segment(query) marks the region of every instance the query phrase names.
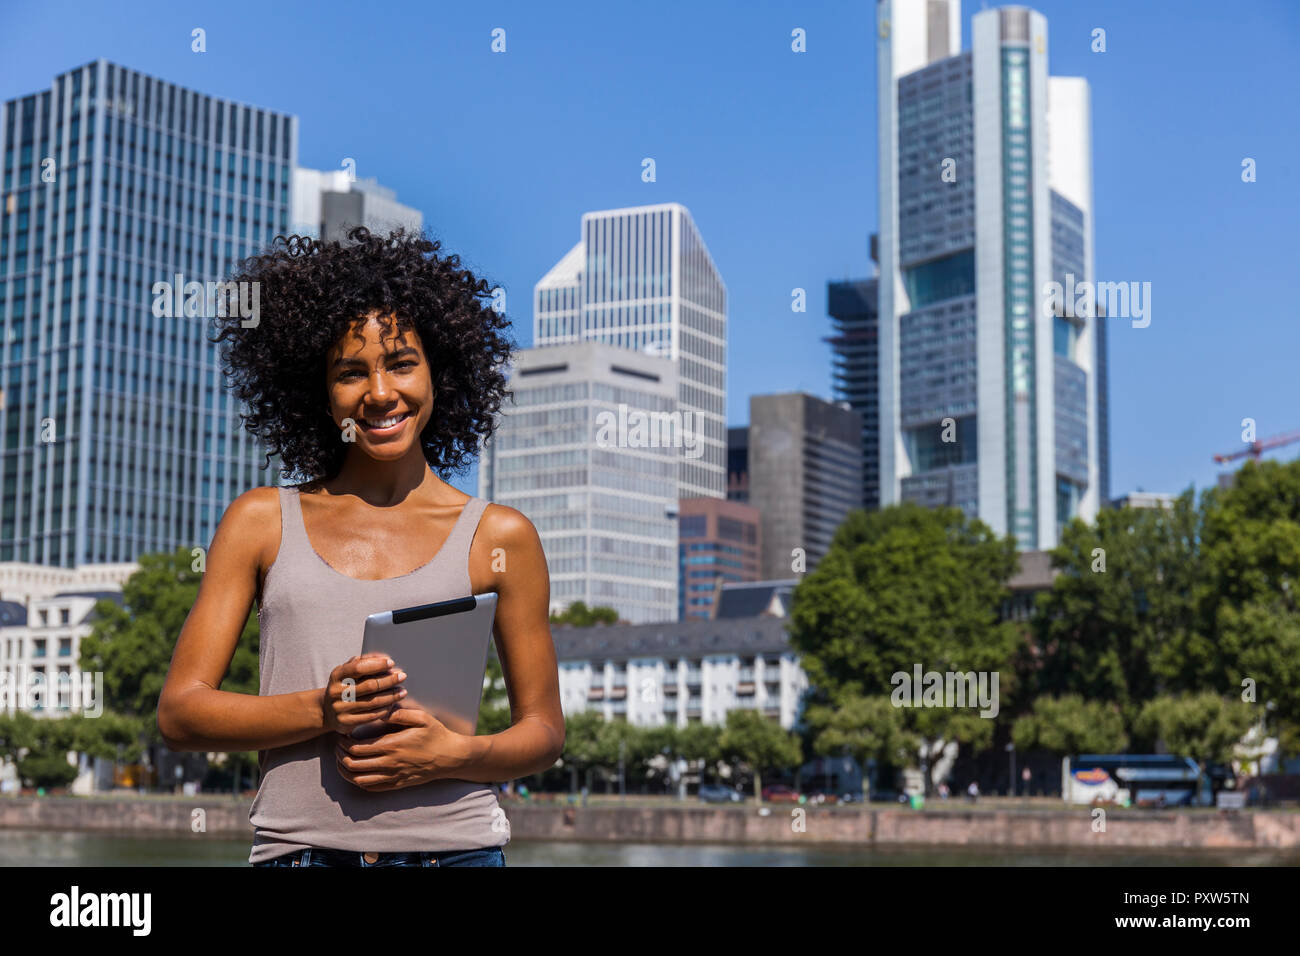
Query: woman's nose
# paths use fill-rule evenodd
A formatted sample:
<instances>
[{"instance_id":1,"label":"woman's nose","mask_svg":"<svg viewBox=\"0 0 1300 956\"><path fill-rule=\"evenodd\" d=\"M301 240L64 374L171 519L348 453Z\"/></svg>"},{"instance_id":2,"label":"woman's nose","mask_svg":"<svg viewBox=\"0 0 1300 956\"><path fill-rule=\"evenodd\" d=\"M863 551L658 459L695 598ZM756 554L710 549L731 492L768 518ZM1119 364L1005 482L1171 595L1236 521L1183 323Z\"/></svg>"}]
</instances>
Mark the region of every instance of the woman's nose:
<instances>
[{"instance_id":1,"label":"woman's nose","mask_svg":"<svg viewBox=\"0 0 1300 956\"><path fill-rule=\"evenodd\" d=\"M385 397L391 390L387 381L387 376L384 371L380 370L372 374L370 378L367 394L371 399L377 402Z\"/></svg>"}]
</instances>

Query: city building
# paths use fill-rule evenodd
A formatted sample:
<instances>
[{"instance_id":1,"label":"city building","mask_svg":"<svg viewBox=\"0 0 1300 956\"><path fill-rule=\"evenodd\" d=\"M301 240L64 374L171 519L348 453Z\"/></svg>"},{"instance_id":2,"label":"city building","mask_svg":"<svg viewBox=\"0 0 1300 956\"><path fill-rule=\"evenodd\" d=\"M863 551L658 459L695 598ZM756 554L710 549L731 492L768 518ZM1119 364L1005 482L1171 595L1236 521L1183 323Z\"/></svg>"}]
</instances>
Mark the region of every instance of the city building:
<instances>
[{"instance_id":1,"label":"city building","mask_svg":"<svg viewBox=\"0 0 1300 956\"><path fill-rule=\"evenodd\" d=\"M844 405L831 403L803 393L751 396L748 452L749 502L761 515L762 558L759 576L765 580L783 579L813 569L829 547L833 534L850 511L861 507L862 476L861 425L859 414Z\"/></svg>"},{"instance_id":2,"label":"city building","mask_svg":"<svg viewBox=\"0 0 1300 956\"><path fill-rule=\"evenodd\" d=\"M613 607L623 620L635 623L676 620L678 609L677 529L679 460L703 452L692 421L679 413L677 367L673 361L590 340L580 343L517 351L509 382L514 398L502 408L497 430L480 451L479 496L516 509L530 519L540 535L550 571L552 609L558 612L574 602Z\"/></svg>"},{"instance_id":3,"label":"city building","mask_svg":"<svg viewBox=\"0 0 1300 956\"><path fill-rule=\"evenodd\" d=\"M727 472L726 499L743 503L749 501L748 442L749 426L736 426L727 428Z\"/></svg>"},{"instance_id":4,"label":"city building","mask_svg":"<svg viewBox=\"0 0 1300 956\"><path fill-rule=\"evenodd\" d=\"M860 416L863 465L862 508L876 510L880 503L880 476L879 355L877 301L878 279L828 282L828 312L833 321L836 334L826 339L832 346L834 356L833 377L835 398L846 402Z\"/></svg>"},{"instance_id":5,"label":"city building","mask_svg":"<svg viewBox=\"0 0 1300 956\"><path fill-rule=\"evenodd\" d=\"M1028 621L1034 614L1037 595L1050 589L1059 571L1051 566L1051 553L1046 551L1019 551L1017 570L1007 582L1010 596L1002 609L1001 616L1003 620Z\"/></svg>"},{"instance_id":6,"label":"city building","mask_svg":"<svg viewBox=\"0 0 1300 956\"><path fill-rule=\"evenodd\" d=\"M38 716L59 716L86 711L93 712L104 703L102 697L97 697L93 675L83 674L79 666L81 640L91 632L95 606L102 598L121 604L121 590L106 589L98 591L64 591L34 599L27 604L7 601L0 602L0 713L11 714L21 711ZM103 692L101 675L98 693Z\"/></svg>"},{"instance_id":7,"label":"city building","mask_svg":"<svg viewBox=\"0 0 1300 956\"><path fill-rule=\"evenodd\" d=\"M706 621L692 619L662 624L612 625L585 628L555 627L552 632L558 660L562 708L566 716L586 710L597 710L607 720L624 720L640 726L685 726L689 723L724 724L729 710L752 709L791 730L798 718L807 680L789 643L783 618L769 616Z\"/></svg>"},{"instance_id":8,"label":"city building","mask_svg":"<svg viewBox=\"0 0 1300 956\"><path fill-rule=\"evenodd\" d=\"M591 340L672 360L678 367L678 408L699 421L705 450L701 457L680 460L679 497L726 497L726 451L725 388L727 309L726 288L687 208L677 203L587 212L581 220L581 238L537 284L534 291L534 346L541 348Z\"/></svg>"},{"instance_id":9,"label":"city building","mask_svg":"<svg viewBox=\"0 0 1300 956\"><path fill-rule=\"evenodd\" d=\"M740 583L726 583L721 585L715 611L715 619L763 617L788 618L793 592L798 582L798 578L788 578L783 580Z\"/></svg>"},{"instance_id":10,"label":"city building","mask_svg":"<svg viewBox=\"0 0 1300 956\"><path fill-rule=\"evenodd\" d=\"M378 184L374 178L358 179L350 169L326 171L298 168L293 172L293 232L327 240L343 240L350 228L360 225L377 234L385 234L400 226L418 232L423 226L423 213L397 201L395 192Z\"/></svg>"},{"instance_id":11,"label":"city building","mask_svg":"<svg viewBox=\"0 0 1300 956\"><path fill-rule=\"evenodd\" d=\"M240 424L238 400L224 387L210 323L219 308L235 308L251 322L256 322L257 289L217 290L234 266L288 228L292 169L296 166L298 130L296 117L189 90L101 59L55 76L48 89L5 102L0 117L0 153L3 157L3 207L0 216L0 560L66 567L132 561L142 553L207 545L227 504L244 490L276 480L264 467L264 452Z\"/></svg>"},{"instance_id":12,"label":"city building","mask_svg":"<svg viewBox=\"0 0 1300 956\"><path fill-rule=\"evenodd\" d=\"M92 632L97 602L102 599L122 604L122 584L140 568L137 564L87 565L71 568L6 562L0 565L0 714L26 713L36 717L60 717L75 714L98 715L104 708L103 676L81 670L81 641ZM113 762L84 754L68 758L80 771L70 789L81 794L112 787ZM18 792L19 784L17 769L11 760L0 760L0 793Z\"/></svg>"},{"instance_id":13,"label":"city building","mask_svg":"<svg viewBox=\"0 0 1300 956\"><path fill-rule=\"evenodd\" d=\"M878 54L880 503L910 500L932 505L954 503L1028 550L1052 548L1061 527L1075 515L1091 521L1107 492L1105 335L1090 304L1079 305L1070 292L1094 281L1090 92L1084 79L1048 76L1048 21L1024 6L983 10L972 17L972 50L960 50L961 10L959 0L878 0L875 36ZM1050 292L1053 281L1066 292L1058 301Z\"/></svg>"},{"instance_id":14,"label":"city building","mask_svg":"<svg viewBox=\"0 0 1300 956\"><path fill-rule=\"evenodd\" d=\"M120 591L125 581L140 568L136 562L84 565L73 568L17 562L1 562L0 567L0 600L26 605L37 599L67 591L100 590Z\"/></svg>"},{"instance_id":15,"label":"city building","mask_svg":"<svg viewBox=\"0 0 1300 956\"><path fill-rule=\"evenodd\" d=\"M679 502L679 621L690 617L708 619L714 617L718 589L725 582L752 582L757 580L761 549L760 516L756 509L742 503L712 497L683 499Z\"/></svg>"}]
</instances>

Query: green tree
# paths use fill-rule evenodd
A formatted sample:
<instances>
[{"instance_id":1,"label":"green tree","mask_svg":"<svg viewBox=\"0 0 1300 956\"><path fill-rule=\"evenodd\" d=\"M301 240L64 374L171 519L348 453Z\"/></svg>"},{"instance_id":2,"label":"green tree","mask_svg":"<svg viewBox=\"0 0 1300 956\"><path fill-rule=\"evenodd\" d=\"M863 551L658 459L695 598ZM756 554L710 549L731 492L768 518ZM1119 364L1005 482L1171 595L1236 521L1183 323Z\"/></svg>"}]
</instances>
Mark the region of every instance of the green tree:
<instances>
[{"instance_id":1,"label":"green tree","mask_svg":"<svg viewBox=\"0 0 1300 956\"><path fill-rule=\"evenodd\" d=\"M798 736L781 728L779 724L751 710L736 710L728 711L725 727L717 740L723 759L745 764L752 770L755 799L761 801L761 774L764 769L772 767L793 767L802 763L802 754Z\"/></svg>"},{"instance_id":2,"label":"green tree","mask_svg":"<svg viewBox=\"0 0 1300 956\"><path fill-rule=\"evenodd\" d=\"M871 512L853 511L837 531L823 560L794 590L791 615L791 639L814 691L808 705L839 709L855 698L889 697L897 673L912 675L916 663L925 671L999 674L999 700L1010 701L1015 695L1015 657L1025 638L1014 622L1000 620L1009 593L1006 583L1018 566L1014 539L997 537L986 525L955 508L929 509L911 502ZM935 752L944 740L956 740L979 750L992 742L993 720L978 718L978 711L946 707L910 709L899 718L903 728L919 737L927 754Z\"/></svg>"},{"instance_id":3,"label":"green tree","mask_svg":"<svg viewBox=\"0 0 1300 956\"><path fill-rule=\"evenodd\" d=\"M668 723L663 725L654 726L645 728L644 734L646 749L650 755L649 759L654 760L656 756L664 758L668 762L668 766L664 768L664 781L666 785L670 778L671 763L680 758L681 736L676 724Z\"/></svg>"},{"instance_id":4,"label":"green tree","mask_svg":"<svg viewBox=\"0 0 1300 956\"><path fill-rule=\"evenodd\" d=\"M104 673L105 712L136 720L144 744L154 750L164 745L156 724L158 700L180 631L196 599L202 572L194 567L196 561L190 549L181 548L174 552L143 555L139 560L140 569L123 584L122 606L108 600L97 602L91 634L81 640L80 667L86 671ZM259 632L256 614L250 612L220 686L223 690L248 694L259 694ZM230 755L238 780L240 763L258 761L255 751ZM119 732L122 725L96 721L87 734L116 727ZM105 742L116 750L116 739Z\"/></svg>"},{"instance_id":5,"label":"green tree","mask_svg":"<svg viewBox=\"0 0 1300 956\"><path fill-rule=\"evenodd\" d=\"M1089 701L1076 694L1059 697L1039 697L1033 704L1032 712L1021 717L1013 724L1012 739L1017 749L1023 751L1041 749L1061 756L1070 755L1124 752L1129 744L1123 717L1116 705L1100 701Z\"/></svg>"},{"instance_id":6,"label":"green tree","mask_svg":"<svg viewBox=\"0 0 1300 956\"><path fill-rule=\"evenodd\" d=\"M511 725L511 715L508 695L505 685L503 670L494 645L490 647L485 670L485 685L480 701L476 735L492 735L508 729Z\"/></svg>"},{"instance_id":7,"label":"green tree","mask_svg":"<svg viewBox=\"0 0 1300 956\"><path fill-rule=\"evenodd\" d=\"M813 753L825 756L845 754L854 758L863 768L872 760L891 767L908 766L914 759L921 744L920 736L906 726L903 710L894 706L887 696L865 697L849 695L836 707L813 703L805 708L803 720L811 735Z\"/></svg>"},{"instance_id":8,"label":"green tree","mask_svg":"<svg viewBox=\"0 0 1300 956\"><path fill-rule=\"evenodd\" d=\"M1231 761L1235 747L1261 713L1258 708L1236 699L1226 699L1210 692L1205 693L1155 697L1144 706L1137 722L1138 732L1152 742L1161 741L1169 753L1195 758L1204 770L1207 763L1227 763Z\"/></svg>"},{"instance_id":9,"label":"green tree","mask_svg":"<svg viewBox=\"0 0 1300 956\"><path fill-rule=\"evenodd\" d=\"M1091 526L1077 520L1066 526L1052 555L1053 566L1060 569L1048 594L1040 596L1034 631L1041 654L1034 693L1040 695L1080 698L1118 704L1126 727L1130 729L1143 703L1156 694L1164 683L1175 679L1179 664L1167 648L1176 640L1202 658L1207 650L1200 642L1193 597L1201 570L1196 545L1201 519L1189 489L1169 510L1138 508L1102 509Z\"/></svg>"},{"instance_id":10,"label":"green tree","mask_svg":"<svg viewBox=\"0 0 1300 956\"><path fill-rule=\"evenodd\" d=\"M700 784L706 783L709 769L716 766L722 755L720 744L722 730L719 726L698 721L693 721L686 724L679 732L679 754L683 759L700 765Z\"/></svg>"},{"instance_id":11,"label":"green tree","mask_svg":"<svg viewBox=\"0 0 1300 956\"><path fill-rule=\"evenodd\" d=\"M1288 753L1300 746L1300 468L1300 461L1285 463L1246 463L1230 488L1211 488L1196 502L1190 488L1169 509L1103 509L1092 526L1072 521L1052 555L1059 572L1050 592L1041 598L1034 624L1039 665L1035 673L1034 693L1055 696L1077 694L1086 699L1118 703L1130 738L1151 738L1150 719L1138 725L1145 706L1158 697L1206 694L1255 702Z\"/></svg>"},{"instance_id":12,"label":"green tree","mask_svg":"<svg viewBox=\"0 0 1300 956\"><path fill-rule=\"evenodd\" d=\"M1271 729L1293 748L1300 725L1300 459L1284 464L1273 461L1247 462L1237 474L1233 487L1211 489L1204 497L1205 520L1202 539L1205 579L1199 605L1207 634L1201 643L1192 646L1172 645L1168 652L1173 659L1192 653L1198 665L1193 680L1183 681L1173 689L1244 698L1267 710Z\"/></svg>"},{"instance_id":13,"label":"green tree","mask_svg":"<svg viewBox=\"0 0 1300 956\"><path fill-rule=\"evenodd\" d=\"M68 754L76 749L77 725L72 719L38 718L20 710L11 715L0 715L0 754L15 764L19 778L25 785L33 787L61 787L69 784L77 777L77 767L69 762Z\"/></svg>"},{"instance_id":14,"label":"green tree","mask_svg":"<svg viewBox=\"0 0 1300 956\"><path fill-rule=\"evenodd\" d=\"M558 625L568 625L576 627L589 627L599 624L616 624L619 620L617 611L611 607L600 606L589 608L583 601L576 601L565 609L561 614L550 614L550 623Z\"/></svg>"},{"instance_id":15,"label":"green tree","mask_svg":"<svg viewBox=\"0 0 1300 956\"><path fill-rule=\"evenodd\" d=\"M597 766L604 770L607 782L616 779L621 758L625 775L641 773L648 761L655 754L645 729L624 720L614 720L606 721L602 719L596 733Z\"/></svg>"},{"instance_id":16,"label":"green tree","mask_svg":"<svg viewBox=\"0 0 1300 956\"><path fill-rule=\"evenodd\" d=\"M572 773L573 786L577 787L580 781L587 785L587 775L600 761L600 747L599 732L605 722L601 714L593 710L583 710L565 718L566 729L565 746L561 759L563 763Z\"/></svg>"}]
</instances>

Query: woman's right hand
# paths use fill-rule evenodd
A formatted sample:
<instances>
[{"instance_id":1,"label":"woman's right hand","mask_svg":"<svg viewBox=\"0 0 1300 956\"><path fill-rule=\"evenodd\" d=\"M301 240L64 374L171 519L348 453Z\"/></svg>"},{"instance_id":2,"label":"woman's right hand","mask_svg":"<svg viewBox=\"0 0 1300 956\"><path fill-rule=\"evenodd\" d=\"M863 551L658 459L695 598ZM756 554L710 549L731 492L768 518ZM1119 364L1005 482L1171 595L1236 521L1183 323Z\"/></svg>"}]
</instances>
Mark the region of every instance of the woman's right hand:
<instances>
[{"instance_id":1,"label":"woman's right hand","mask_svg":"<svg viewBox=\"0 0 1300 956\"><path fill-rule=\"evenodd\" d=\"M406 694L406 690L394 687L406 678L405 672L393 666L393 661L382 653L354 657L333 669L327 686L322 690L321 703L325 724L328 729L343 734L350 734L356 727L385 718Z\"/></svg>"}]
</instances>

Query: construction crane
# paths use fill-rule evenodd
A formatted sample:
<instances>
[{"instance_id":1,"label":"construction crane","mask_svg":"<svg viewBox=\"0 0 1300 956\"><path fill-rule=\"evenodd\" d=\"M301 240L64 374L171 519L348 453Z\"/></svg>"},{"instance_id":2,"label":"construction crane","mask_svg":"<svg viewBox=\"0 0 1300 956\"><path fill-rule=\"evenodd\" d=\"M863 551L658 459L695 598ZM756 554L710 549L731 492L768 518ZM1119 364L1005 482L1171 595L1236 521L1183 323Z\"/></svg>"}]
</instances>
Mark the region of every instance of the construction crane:
<instances>
[{"instance_id":1,"label":"construction crane","mask_svg":"<svg viewBox=\"0 0 1300 956\"><path fill-rule=\"evenodd\" d=\"M1257 461L1263 452L1300 441L1300 430L1296 430L1249 443L1244 449L1228 454L1217 454L1213 456L1213 460L1218 463L1227 462L1250 455Z\"/></svg>"}]
</instances>

